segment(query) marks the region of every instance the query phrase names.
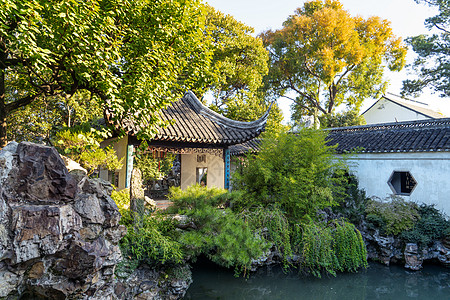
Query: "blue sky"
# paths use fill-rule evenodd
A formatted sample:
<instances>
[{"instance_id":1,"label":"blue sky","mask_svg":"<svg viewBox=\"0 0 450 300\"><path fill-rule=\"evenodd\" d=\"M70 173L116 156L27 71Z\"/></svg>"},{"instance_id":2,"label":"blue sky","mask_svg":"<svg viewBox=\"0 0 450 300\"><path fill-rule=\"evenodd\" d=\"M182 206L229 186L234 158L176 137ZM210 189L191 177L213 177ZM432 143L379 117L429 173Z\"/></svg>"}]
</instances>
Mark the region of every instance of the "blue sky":
<instances>
[{"instance_id":1,"label":"blue sky","mask_svg":"<svg viewBox=\"0 0 450 300\"><path fill-rule=\"evenodd\" d=\"M409 36L430 33L423 24L426 18L434 15L438 12L433 8L420 4L416 4L414 0L340 0L346 10L347 10L353 15L360 15L366 18L370 16L377 16L390 21L395 35L405 38ZM212 6L224 13L232 15L238 20L246 24L255 28L255 35L268 29L279 29L288 16L293 13L296 8L302 6L305 1L283 0L204 0ZM438 110L450 117L450 99L446 98L440 98L428 90L415 100L428 103L432 109ZM385 76L390 82L388 92L399 95L402 84L402 80L408 78L408 69L398 72L386 72ZM289 100L279 100L278 103L285 113L285 116L289 116ZM362 110L374 103L375 99L368 99L364 104ZM411 49L408 54L408 62L412 62L415 55Z\"/></svg>"}]
</instances>

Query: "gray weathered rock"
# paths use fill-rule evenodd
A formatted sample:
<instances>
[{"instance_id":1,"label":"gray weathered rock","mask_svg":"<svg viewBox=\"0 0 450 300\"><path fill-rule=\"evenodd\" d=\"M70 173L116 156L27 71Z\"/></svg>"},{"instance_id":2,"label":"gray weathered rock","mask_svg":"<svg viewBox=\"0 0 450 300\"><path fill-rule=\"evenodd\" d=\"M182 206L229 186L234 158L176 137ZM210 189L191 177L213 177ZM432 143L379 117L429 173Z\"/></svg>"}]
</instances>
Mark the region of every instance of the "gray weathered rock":
<instances>
[{"instance_id":1,"label":"gray weathered rock","mask_svg":"<svg viewBox=\"0 0 450 300\"><path fill-rule=\"evenodd\" d=\"M124 279L119 279L115 287L115 294L121 299L161 300L166 299L174 300L183 298L189 286L192 282L192 273L187 265L181 265L170 269L162 270L156 270L144 265L142 265L134 271L131 275Z\"/></svg>"},{"instance_id":2,"label":"gray weathered rock","mask_svg":"<svg viewBox=\"0 0 450 300\"><path fill-rule=\"evenodd\" d=\"M118 224L120 217L117 207L109 195L112 189L108 183L77 175L77 180L67 171L62 160L54 148L29 143L9 144L0 151L0 296L10 300L23 296L30 298L44 297L50 299L118 299L114 292L114 267L122 259L118 243L127 230Z\"/></svg>"},{"instance_id":3,"label":"gray weathered rock","mask_svg":"<svg viewBox=\"0 0 450 300\"><path fill-rule=\"evenodd\" d=\"M381 236L378 230L369 230L366 228L359 228L367 247L368 254L368 258L374 260L378 261L386 265L393 263L404 264L404 267L411 270L420 270L425 261L429 261L438 262L444 266L450 267L450 248L445 247L445 242L439 241L435 241L431 246L420 249L417 244L411 243L406 244L400 239L393 236Z\"/></svg>"},{"instance_id":4,"label":"gray weathered rock","mask_svg":"<svg viewBox=\"0 0 450 300\"><path fill-rule=\"evenodd\" d=\"M407 243L405 247L404 255L405 261L405 268L413 270L420 270L422 267L423 260L421 255L419 254L419 250L417 244L411 243Z\"/></svg>"}]
</instances>

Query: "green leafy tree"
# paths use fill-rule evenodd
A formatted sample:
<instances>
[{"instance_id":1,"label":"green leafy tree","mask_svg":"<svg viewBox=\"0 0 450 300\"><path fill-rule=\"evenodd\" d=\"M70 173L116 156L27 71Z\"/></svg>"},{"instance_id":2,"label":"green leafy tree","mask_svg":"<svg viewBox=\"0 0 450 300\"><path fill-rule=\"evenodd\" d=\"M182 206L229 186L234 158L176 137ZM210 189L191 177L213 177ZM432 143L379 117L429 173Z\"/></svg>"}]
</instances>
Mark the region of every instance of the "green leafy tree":
<instances>
[{"instance_id":1,"label":"green leafy tree","mask_svg":"<svg viewBox=\"0 0 450 300\"><path fill-rule=\"evenodd\" d=\"M0 5L0 148L6 144L7 117L20 108L31 104L42 96L71 95L78 90L87 90L98 96L99 103L108 110L107 117L112 121L127 119L139 123L145 122L147 126L140 133L144 136L153 134L158 123L157 111L176 99L188 88L181 79L189 67L189 76L209 60L209 51L198 51L202 36L203 12L198 0L166 0L144 1L116 0L58 1L36 0L28 1L4 0Z\"/></svg>"},{"instance_id":2,"label":"green leafy tree","mask_svg":"<svg viewBox=\"0 0 450 300\"><path fill-rule=\"evenodd\" d=\"M51 145L51 140L58 131L65 127L69 128L75 126L81 125L89 122L93 122L102 117L103 113L101 107L93 94L86 91L81 90L69 97L58 96L40 97L30 104L26 106L21 107L10 114L7 119L8 126L7 131L8 137L18 142L23 141L44 142Z\"/></svg>"},{"instance_id":3,"label":"green leafy tree","mask_svg":"<svg viewBox=\"0 0 450 300\"><path fill-rule=\"evenodd\" d=\"M212 55L210 64L205 69L203 73L195 78L194 92L201 97L207 94L212 97L212 103L210 107L217 112L237 121L252 121L258 119L269 108L270 102L260 90L263 77L268 73L268 53L260 38L252 36L254 29L228 15L224 14L210 6L206 5L206 22L204 32L205 42ZM274 130L281 127L282 114L279 108L273 105L267 127Z\"/></svg>"},{"instance_id":4,"label":"green leafy tree","mask_svg":"<svg viewBox=\"0 0 450 300\"><path fill-rule=\"evenodd\" d=\"M407 41L418 55L411 67L419 76L415 79L408 79L403 82L403 89L402 94L411 94L416 95L420 94L425 87L429 87L433 89L443 97L450 97L450 80L449 82L450 61L449 57L450 45L449 27L450 23L450 1L446 0L416 0L417 3L426 3L431 6L437 7L439 11L438 15L428 18L425 22L426 26L430 29L434 28L440 30L441 34L423 35L408 38Z\"/></svg>"},{"instance_id":5,"label":"green leafy tree","mask_svg":"<svg viewBox=\"0 0 450 300\"><path fill-rule=\"evenodd\" d=\"M205 39L209 44L212 54L211 62L205 73L206 77L202 78L197 82L199 96L208 91L212 92L214 99L213 105L220 110L225 110L229 100L239 96L246 96L245 93L255 93L257 89L261 86L263 76L267 74L268 70L267 64L268 56L267 50L264 47L261 39L252 36L254 29L235 19L229 15L225 15L210 6L206 5L206 22L204 31Z\"/></svg>"},{"instance_id":6,"label":"green leafy tree","mask_svg":"<svg viewBox=\"0 0 450 300\"><path fill-rule=\"evenodd\" d=\"M366 122L363 116L359 114L359 110L351 109L346 111L339 113L326 114L319 117L320 123L320 127L322 128L345 127L350 126L365 125Z\"/></svg>"},{"instance_id":7,"label":"green leafy tree","mask_svg":"<svg viewBox=\"0 0 450 300\"><path fill-rule=\"evenodd\" d=\"M67 156L77 162L86 169L89 175L91 175L101 167L108 170L116 170L122 168L123 158L119 160L114 149L112 147L100 148L100 141L107 136L98 131L93 129L89 132L73 131L67 129L58 132L55 136L56 141L54 143L58 151L62 154Z\"/></svg>"},{"instance_id":8,"label":"green leafy tree","mask_svg":"<svg viewBox=\"0 0 450 300\"><path fill-rule=\"evenodd\" d=\"M260 34L270 54L269 73L265 78L266 88L276 97L282 96L293 100L293 110L299 115L306 115L317 116L321 114L331 114L336 106L343 104L358 110L363 100L369 97L377 97L385 90L387 83L383 78L383 73L386 66L393 71L398 71L403 68L405 61L406 48L402 43L400 38L395 37L388 21L375 17L364 19L358 16L353 18L337 0L315 0L306 3L284 22L282 29Z\"/></svg>"}]
</instances>

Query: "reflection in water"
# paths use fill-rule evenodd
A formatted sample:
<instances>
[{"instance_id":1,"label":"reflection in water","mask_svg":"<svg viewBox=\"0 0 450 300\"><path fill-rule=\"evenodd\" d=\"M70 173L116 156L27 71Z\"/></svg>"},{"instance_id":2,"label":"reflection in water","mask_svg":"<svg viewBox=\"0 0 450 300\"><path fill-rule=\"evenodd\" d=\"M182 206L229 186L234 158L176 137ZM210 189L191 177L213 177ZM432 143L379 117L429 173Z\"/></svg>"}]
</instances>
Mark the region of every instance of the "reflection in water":
<instances>
[{"instance_id":1,"label":"reflection in water","mask_svg":"<svg viewBox=\"0 0 450 300\"><path fill-rule=\"evenodd\" d=\"M372 262L368 269L354 274L339 274L335 277L325 277L321 279L309 277L300 277L295 271L287 274L283 273L280 267L265 268L250 276L247 280L243 278L234 278L233 271L220 269L213 265L200 264L193 267L193 276L194 282L188 290L185 299L228 299L232 300L245 299L347 299L351 300L370 299L431 299L435 300L450 299L450 269L434 266L427 266L421 271L415 272L406 270L399 266L386 267Z\"/></svg>"}]
</instances>

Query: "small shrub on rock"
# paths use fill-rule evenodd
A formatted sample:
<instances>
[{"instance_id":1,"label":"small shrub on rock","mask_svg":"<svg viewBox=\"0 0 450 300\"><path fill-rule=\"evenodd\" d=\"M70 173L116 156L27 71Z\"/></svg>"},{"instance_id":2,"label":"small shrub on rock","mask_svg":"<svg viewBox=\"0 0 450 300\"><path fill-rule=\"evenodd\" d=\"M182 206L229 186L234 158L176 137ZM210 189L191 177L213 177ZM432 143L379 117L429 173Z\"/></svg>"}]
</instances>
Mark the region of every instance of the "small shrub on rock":
<instances>
[{"instance_id":1,"label":"small shrub on rock","mask_svg":"<svg viewBox=\"0 0 450 300\"><path fill-rule=\"evenodd\" d=\"M404 231L412 229L416 221L420 220L420 216L417 204L406 201L400 197L393 195L383 201L373 199L369 200L366 208L367 218L366 220L374 227L379 227L383 233L390 235L398 235Z\"/></svg>"},{"instance_id":2,"label":"small shrub on rock","mask_svg":"<svg viewBox=\"0 0 450 300\"><path fill-rule=\"evenodd\" d=\"M120 191L112 191L111 196L111 197L115 202L121 212L124 210L125 210L129 209L130 205L130 192L128 188L127 189L123 189Z\"/></svg>"},{"instance_id":3,"label":"small shrub on rock","mask_svg":"<svg viewBox=\"0 0 450 300\"><path fill-rule=\"evenodd\" d=\"M420 215L420 219L416 222L411 230L406 231L401 233L401 238L407 242L412 243L416 243L420 247L424 247L428 245L434 241L444 238L448 233L450 229L450 222L446 220L445 215L443 214L437 209L432 205L421 204L418 210Z\"/></svg>"}]
</instances>

